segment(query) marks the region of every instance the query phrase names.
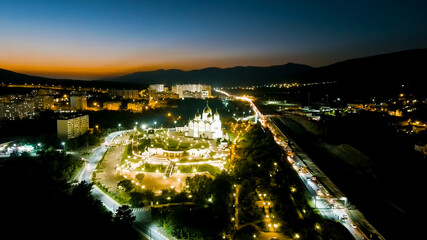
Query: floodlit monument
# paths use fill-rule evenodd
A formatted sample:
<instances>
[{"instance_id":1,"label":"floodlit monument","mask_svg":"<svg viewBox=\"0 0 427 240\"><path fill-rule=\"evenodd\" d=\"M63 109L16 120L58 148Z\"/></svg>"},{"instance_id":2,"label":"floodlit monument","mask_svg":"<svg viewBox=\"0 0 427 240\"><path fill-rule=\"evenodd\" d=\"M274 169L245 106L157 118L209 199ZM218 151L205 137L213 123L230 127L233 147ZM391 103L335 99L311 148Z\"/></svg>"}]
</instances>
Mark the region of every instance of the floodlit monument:
<instances>
[{"instance_id":1,"label":"floodlit monument","mask_svg":"<svg viewBox=\"0 0 427 240\"><path fill-rule=\"evenodd\" d=\"M188 126L185 126L186 136L197 138L202 138L213 139L222 138L223 136L221 125L220 116L217 111L213 115L211 109L207 104L203 111L201 116L198 109L194 119L189 121Z\"/></svg>"}]
</instances>

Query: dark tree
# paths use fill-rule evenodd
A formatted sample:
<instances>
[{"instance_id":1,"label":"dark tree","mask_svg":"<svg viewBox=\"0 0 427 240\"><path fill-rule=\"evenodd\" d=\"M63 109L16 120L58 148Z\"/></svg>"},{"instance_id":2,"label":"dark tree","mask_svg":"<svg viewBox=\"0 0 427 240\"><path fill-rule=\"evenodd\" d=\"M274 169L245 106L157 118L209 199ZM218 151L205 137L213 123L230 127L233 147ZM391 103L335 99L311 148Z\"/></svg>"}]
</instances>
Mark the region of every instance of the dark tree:
<instances>
[{"instance_id":1,"label":"dark tree","mask_svg":"<svg viewBox=\"0 0 427 240\"><path fill-rule=\"evenodd\" d=\"M135 217L132 212L132 209L127 205L123 205L119 207L113 218L113 221L121 225L131 225L135 219Z\"/></svg>"},{"instance_id":2,"label":"dark tree","mask_svg":"<svg viewBox=\"0 0 427 240\"><path fill-rule=\"evenodd\" d=\"M135 175L135 177L141 184L145 176L143 173L139 173Z\"/></svg>"},{"instance_id":3,"label":"dark tree","mask_svg":"<svg viewBox=\"0 0 427 240\"><path fill-rule=\"evenodd\" d=\"M131 180L126 179L121 181L117 184L120 189L120 187L123 188L126 192L130 192L132 191L134 187L131 181Z\"/></svg>"}]
</instances>

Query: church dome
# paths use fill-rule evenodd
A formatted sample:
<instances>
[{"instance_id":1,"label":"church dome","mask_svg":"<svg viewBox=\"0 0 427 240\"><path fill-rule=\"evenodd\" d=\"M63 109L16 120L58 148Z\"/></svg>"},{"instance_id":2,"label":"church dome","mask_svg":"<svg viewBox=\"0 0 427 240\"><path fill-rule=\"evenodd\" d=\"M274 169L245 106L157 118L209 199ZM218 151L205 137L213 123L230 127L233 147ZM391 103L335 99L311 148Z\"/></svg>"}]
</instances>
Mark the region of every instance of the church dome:
<instances>
[{"instance_id":1,"label":"church dome","mask_svg":"<svg viewBox=\"0 0 427 240\"><path fill-rule=\"evenodd\" d=\"M212 113L212 111L208 105L208 102L205 108L204 107L203 113Z\"/></svg>"},{"instance_id":2,"label":"church dome","mask_svg":"<svg viewBox=\"0 0 427 240\"><path fill-rule=\"evenodd\" d=\"M207 118L212 118L212 114L210 112L207 116Z\"/></svg>"},{"instance_id":3,"label":"church dome","mask_svg":"<svg viewBox=\"0 0 427 240\"><path fill-rule=\"evenodd\" d=\"M216 111L214 115L217 116L219 116L219 114L216 108Z\"/></svg>"},{"instance_id":4,"label":"church dome","mask_svg":"<svg viewBox=\"0 0 427 240\"><path fill-rule=\"evenodd\" d=\"M210 106L206 106L203 111L205 113L212 113L212 110L208 107Z\"/></svg>"},{"instance_id":5,"label":"church dome","mask_svg":"<svg viewBox=\"0 0 427 240\"><path fill-rule=\"evenodd\" d=\"M195 118L198 119L200 119L201 116L198 110L197 111L196 115L195 113Z\"/></svg>"}]
</instances>

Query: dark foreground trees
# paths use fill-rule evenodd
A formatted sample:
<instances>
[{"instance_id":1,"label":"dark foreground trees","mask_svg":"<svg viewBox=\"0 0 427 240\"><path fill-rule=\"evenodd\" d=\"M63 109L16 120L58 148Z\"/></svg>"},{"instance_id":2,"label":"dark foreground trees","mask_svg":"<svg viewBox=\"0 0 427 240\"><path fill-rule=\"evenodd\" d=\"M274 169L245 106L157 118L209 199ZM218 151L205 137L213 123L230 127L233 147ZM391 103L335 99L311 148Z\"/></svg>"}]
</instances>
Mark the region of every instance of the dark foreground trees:
<instances>
[{"instance_id":1,"label":"dark foreground trees","mask_svg":"<svg viewBox=\"0 0 427 240\"><path fill-rule=\"evenodd\" d=\"M80 160L69 157L60 152L44 152L38 157L18 157L0 160L0 186L1 192L0 207L2 222L0 234L0 239L110 239L116 237L125 237L129 239L136 239L136 235L131 226L123 226L114 222L112 214L104 208L101 202L93 198L90 192L92 185L88 183L81 183L75 186L67 182L77 166L81 164Z\"/></svg>"}]
</instances>

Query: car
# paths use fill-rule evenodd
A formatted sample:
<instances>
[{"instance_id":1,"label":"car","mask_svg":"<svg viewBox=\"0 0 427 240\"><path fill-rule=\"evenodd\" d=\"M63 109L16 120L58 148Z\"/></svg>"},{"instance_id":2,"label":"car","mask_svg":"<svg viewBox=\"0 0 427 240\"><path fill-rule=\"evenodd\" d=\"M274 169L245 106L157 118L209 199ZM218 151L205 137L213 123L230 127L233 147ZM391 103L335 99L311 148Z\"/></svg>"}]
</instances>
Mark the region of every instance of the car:
<instances>
[{"instance_id":1,"label":"car","mask_svg":"<svg viewBox=\"0 0 427 240\"><path fill-rule=\"evenodd\" d=\"M278 238L274 237L270 238L267 240L280 240Z\"/></svg>"}]
</instances>

